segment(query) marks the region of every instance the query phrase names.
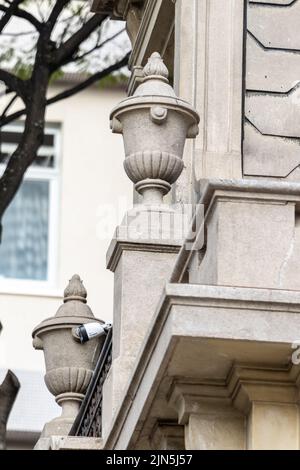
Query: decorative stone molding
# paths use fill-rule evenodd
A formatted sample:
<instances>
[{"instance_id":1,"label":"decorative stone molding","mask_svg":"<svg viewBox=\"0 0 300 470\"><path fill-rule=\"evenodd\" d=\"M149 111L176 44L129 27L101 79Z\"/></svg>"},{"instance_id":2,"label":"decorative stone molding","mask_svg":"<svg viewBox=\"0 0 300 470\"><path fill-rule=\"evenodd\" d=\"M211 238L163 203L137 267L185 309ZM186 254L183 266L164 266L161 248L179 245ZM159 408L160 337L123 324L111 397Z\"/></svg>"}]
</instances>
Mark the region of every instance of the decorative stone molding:
<instances>
[{"instance_id":1,"label":"decorative stone molding","mask_svg":"<svg viewBox=\"0 0 300 470\"><path fill-rule=\"evenodd\" d=\"M53 437L42 438L38 441L34 449L35 450L73 450L103 450L103 442L101 438L93 438L66 436L51 436Z\"/></svg>"},{"instance_id":2,"label":"decorative stone molding","mask_svg":"<svg viewBox=\"0 0 300 470\"><path fill-rule=\"evenodd\" d=\"M162 204L163 196L169 192L172 184L176 181L183 169L182 157L186 138L195 138L198 132L199 115L190 105L176 96L168 81L168 71L159 53L155 52L151 56L144 68L144 78L142 83L137 89L133 96L122 101L111 113L111 127L113 132L123 134L124 144L126 157L124 165L127 175L135 184L135 188L144 198L144 204Z\"/></svg>"},{"instance_id":3,"label":"decorative stone molding","mask_svg":"<svg viewBox=\"0 0 300 470\"><path fill-rule=\"evenodd\" d=\"M159 450L184 450L184 427L176 423L168 422L157 422L154 427L150 436L150 441L152 449Z\"/></svg>"},{"instance_id":4,"label":"decorative stone molding","mask_svg":"<svg viewBox=\"0 0 300 470\"><path fill-rule=\"evenodd\" d=\"M104 13L108 14L113 15L115 19L125 19L129 9L133 6L137 7L139 5L143 5L146 0L91 0L91 11L98 13Z\"/></svg>"},{"instance_id":5,"label":"decorative stone molding","mask_svg":"<svg viewBox=\"0 0 300 470\"><path fill-rule=\"evenodd\" d=\"M91 10L97 13L108 14L112 19L119 20L126 20L126 28L130 39L132 44L134 44L138 33L141 21L142 15L142 10L145 0L93 0L91 3Z\"/></svg>"},{"instance_id":6,"label":"decorative stone molding","mask_svg":"<svg viewBox=\"0 0 300 470\"><path fill-rule=\"evenodd\" d=\"M245 84L245 102L243 168L244 175L249 177L280 178L284 180L299 181L299 128L297 124L299 120L299 84L300 62L299 58L300 44L300 34L297 25L300 15L300 1L273 1L263 0L259 2L252 0L247 3L247 27L245 67L246 71Z\"/></svg>"},{"instance_id":7,"label":"decorative stone molding","mask_svg":"<svg viewBox=\"0 0 300 470\"><path fill-rule=\"evenodd\" d=\"M218 414L218 408L228 409L228 413L235 413L235 410L248 416L253 401L260 401L278 403L300 403L299 389L300 385L300 371L298 367L275 368L267 367L265 368L238 364L233 366L225 380L207 380L197 381L187 378L182 380L178 379L174 380L169 391L169 404L178 411L178 422L181 424L187 424L190 413L198 413L212 405L212 411Z\"/></svg>"},{"instance_id":8,"label":"decorative stone molding","mask_svg":"<svg viewBox=\"0 0 300 470\"><path fill-rule=\"evenodd\" d=\"M78 412L80 404L88 387L98 355L103 344L103 338L95 338L84 344L80 344L73 329L83 323L101 321L96 319L86 302L87 293L79 276L75 274L70 281L64 293L64 303L58 310L55 316L44 321L33 330L33 347L44 351L46 368L45 382L49 390L55 397L56 401L62 408L62 415L45 425L42 436L47 437L53 435L67 435Z\"/></svg>"},{"instance_id":9,"label":"decorative stone molding","mask_svg":"<svg viewBox=\"0 0 300 470\"><path fill-rule=\"evenodd\" d=\"M283 419L282 427L286 426L285 430L275 430L277 434L296 431L300 400L299 393L300 372L298 367L260 367L238 364L233 366L225 380L202 380L198 382L194 379L175 379L169 393L169 405L176 409L178 414L178 423L185 426L185 440L187 449L212 449L231 448L235 449L250 448L285 448L290 445L288 441L281 444L280 439L274 439L274 447L268 433L273 434L272 423L281 418ZM291 448L299 448L296 435L293 443L291 441ZM226 437L226 429L231 435L230 439Z\"/></svg>"},{"instance_id":10,"label":"decorative stone molding","mask_svg":"<svg viewBox=\"0 0 300 470\"><path fill-rule=\"evenodd\" d=\"M173 78L174 48L174 32L175 4L175 0L92 0L91 5L92 11L104 14L108 14L111 18L126 21L126 29L132 44L132 53L129 62L129 68L133 71L128 86L128 94L132 95L134 91L140 82L139 70L145 63L147 59L153 50L157 50L163 56L167 63Z\"/></svg>"}]
</instances>

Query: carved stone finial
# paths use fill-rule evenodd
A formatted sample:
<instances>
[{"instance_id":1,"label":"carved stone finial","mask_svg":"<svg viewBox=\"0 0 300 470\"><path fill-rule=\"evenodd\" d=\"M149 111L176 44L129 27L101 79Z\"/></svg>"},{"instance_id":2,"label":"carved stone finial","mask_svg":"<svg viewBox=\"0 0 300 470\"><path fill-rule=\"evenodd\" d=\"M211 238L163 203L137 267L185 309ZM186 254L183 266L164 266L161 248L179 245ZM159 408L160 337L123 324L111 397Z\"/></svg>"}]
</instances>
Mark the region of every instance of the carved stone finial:
<instances>
[{"instance_id":1,"label":"carved stone finial","mask_svg":"<svg viewBox=\"0 0 300 470\"><path fill-rule=\"evenodd\" d=\"M154 76L163 77L164 79L168 79L169 75L168 69L167 68L161 56L158 52L154 52L150 57L146 65L143 70L144 72L145 77Z\"/></svg>"},{"instance_id":2,"label":"carved stone finial","mask_svg":"<svg viewBox=\"0 0 300 470\"><path fill-rule=\"evenodd\" d=\"M164 206L163 196L171 190L171 186L179 177L184 167L183 158L184 147L186 138L195 138L198 132L199 115L195 109L186 102L177 97L173 88L168 81L168 70L158 52L154 52L149 59L143 70L144 78L135 91L134 95L122 101L111 113L111 125L113 132L122 133L124 138L125 156L124 168L128 176L135 184L135 188L143 197L143 204L150 206L155 210Z\"/></svg>"},{"instance_id":3,"label":"carved stone finial","mask_svg":"<svg viewBox=\"0 0 300 470\"><path fill-rule=\"evenodd\" d=\"M76 275L73 275L69 282L69 283L64 292L64 302L66 302L72 300L76 300L81 301L86 304L87 292L79 275L75 274Z\"/></svg>"}]
</instances>

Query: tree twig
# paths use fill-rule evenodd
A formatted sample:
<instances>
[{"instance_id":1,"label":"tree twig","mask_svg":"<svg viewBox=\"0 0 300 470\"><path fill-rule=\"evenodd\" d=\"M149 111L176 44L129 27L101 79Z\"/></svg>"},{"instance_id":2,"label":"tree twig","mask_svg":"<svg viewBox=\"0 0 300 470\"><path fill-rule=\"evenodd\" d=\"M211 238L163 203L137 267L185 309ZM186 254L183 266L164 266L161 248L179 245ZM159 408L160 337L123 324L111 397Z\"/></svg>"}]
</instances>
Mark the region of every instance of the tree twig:
<instances>
[{"instance_id":1,"label":"tree twig","mask_svg":"<svg viewBox=\"0 0 300 470\"><path fill-rule=\"evenodd\" d=\"M0 9L6 13L1 17L0 22L0 32L2 32L6 25L9 21L12 15L14 15L15 11L18 9L18 5L22 3L23 0L14 0L14 2L10 3L9 7L5 7L1 8Z\"/></svg>"},{"instance_id":2,"label":"tree twig","mask_svg":"<svg viewBox=\"0 0 300 470\"><path fill-rule=\"evenodd\" d=\"M125 28L121 30L108 38L101 43L99 44L97 44L92 48L90 50L83 53L79 56L76 56L74 60L79 61L77 60L82 60L82 59L90 54L96 50L97 50L105 46L106 44L115 39L123 33L125 32Z\"/></svg>"},{"instance_id":3,"label":"tree twig","mask_svg":"<svg viewBox=\"0 0 300 470\"><path fill-rule=\"evenodd\" d=\"M14 10L13 8L15 4L12 4L11 7L0 6L0 11L7 13L1 18L0 23L0 32L2 31L12 16L16 16L26 20L32 24L39 32L42 30L43 24L39 21L32 14L25 10L17 7ZM22 0L18 2L21 3ZM14 0L17 1L19 0ZM2 20L2 25L1 23Z\"/></svg>"},{"instance_id":4,"label":"tree twig","mask_svg":"<svg viewBox=\"0 0 300 470\"><path fill-rule=\"evenodd\" d=\"M102 71L98 72L74 87L58 94L51 98L47 99L46 104L47 106L58 102L66 98L70 97L79 92L82 91L94 83L104 78L113 72L127 65L129 60L130 52L125 57L116 63L107 68ZM1 119L0 117L0 128L12 122L21 117L27 112L25 108Z\"/></svg>"},{"instance_id":5,"label":"tree twig","mask_svg":"<svg viewBox=\"0 0 300 470\"><path fill-rule=\"evenodd\" d=\"M22 80L6 70L0 69L0 81L2 81L6 86L8 90L8 93L12 91L17 93L22 99L25 104L26 104L28 96L27 82L23 80Z\"/></svg>"},{"instance_id":6,"label":"tree twig","mask_svg":"<svg viewBox=\"0 0 300 470\"><path fill-rule=\"evenodd\" d=\"M53 65L56 68L58 68L65 64L77 51L82 42L89 37L89 35L99 27L104 21L107 17L107 15L102 15L96 14L86 22L82 27L57 49L54 56Z\"/></svg>"}]
</instances>

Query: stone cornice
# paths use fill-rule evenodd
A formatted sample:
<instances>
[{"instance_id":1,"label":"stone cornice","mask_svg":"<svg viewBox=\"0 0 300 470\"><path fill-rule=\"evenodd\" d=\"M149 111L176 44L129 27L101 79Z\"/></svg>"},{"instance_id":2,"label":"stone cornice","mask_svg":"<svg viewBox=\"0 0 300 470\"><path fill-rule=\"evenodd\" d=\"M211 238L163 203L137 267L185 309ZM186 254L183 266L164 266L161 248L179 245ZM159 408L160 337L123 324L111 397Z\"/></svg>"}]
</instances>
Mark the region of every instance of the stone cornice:
<instances>
[{"instance_id":1,"label":"stone cornice","mask_svg":"<svg viewBox=\"0 0 300 470\"><path fill-rule=\"evenodd\" d=\"M141 68L153 51L158 51L163 57L171 40L174 29L175 15L175 0L92 0L91 8L93 12L107 14L112 18L126 21L126 28L132 44L132 52L129 65L132 71L132 75L130 81L127 94L132 95L136 87L140 83L141 77ZM173 64L173 60L169 61L169 67Z\"/></svg>"},{"instance_id":2,"label":"stone cornice","mask_svg":"<svg viewBox=\"0 0 300 470\"><path fill-rule=\"evenodd\" d=\"M130 95L133 93L140 80L139 68L143 65L148 56L154 51L159 52L163 57L166 49L174 29L175 13L174 2L171 0L146 0L138 29L133 33L132 40L132 44L133 48L130 60L129 65L133 72L128 89ZM130 36L130 25L128 22L128 32Z\"/></svg>"},{"instance_id":3,"label":"stone cornice","mask_svg":"<svg viewBox=\"0 0 300 470\"><path fill-rule=\"evenodd\" d=\"M194 306L198 307L207 305L219 308L228 308L243 309L248 308L252 310L268 310L276 312L284 311L291 312L300 313L300 292L296 291L273 289L221 286L215 286L195 284L174 284L170 283L165 286L165 291L161 303L158 307L158 310L162 309L165 302L171 305L175 305Z\"/></svg>"},{"instance_id":4,"label":"stone cornice","mask_svg":"<svg viewBox=\"0 0 300 470\"><path fill-rule=\"evenodd\" d=\"M117 19L121 19L125 20L129 9L131 5L135 6L139 6L145 3L146 0L91 0L91 11L99 13L109 14L112 18Z\"/></svg>"},{"instance_id":5,"label":"stone cornice","mask_svg":"<svg viewBox=\"0 0 300 470\"><path fill-rule=\"evenodd\" d=\"M238 364L233 366L225 381L215 380L198 382L187 378L180 379L180 378L175 379L171 385L169 393L169 405L176 409L178 413L178 422L182 425L187 424L190 414L199 414L226 415L239 414L248 415L254 402L282 403L288 403L295 404L299 403L299 367L273 368Z\"/></svg>"},{"instance_id":6,"label":"stone cornice","mask_svg":"<svg viewBox=\"0 0 300 470\"><path fill-rule=\"evenodd\" d=\"M113 239L110 245L109 249L107 253L107 268L113 272L114 272L117 266L123 251L137 251L148 252L179 253L180 246L175 244L169 243L152 243L147 240L141 240L137 242L121 240Z\"/></svg>"},{"instance_id":7,"label":"stone cornice","mask_svg":"<svg viewBox=\"0 0 300 470\"><path fill-rule=\"evenodd\" d=\"M168 34L174 26L174 18L169 10L174 6L172 0L147 0L141 21L140 27L136 39L130 62L132 66L137 64L139 56L143 55L143 57L147 56L154 50L150 44L154 39L157 43L158 37L157 31L162 28L162 21L164 21L164 29L168 28ZM156 44L155 50L163 54L162 45L159 49ZM167 36L165 33L161 40L162 44L167 40Z\"/></svg>"},{"instance_id":8,"label":"stone cornice","mask_svg":"<svg viewBox=\"0 0 300 470\"><path fill-rule=\"evenodd\" d=\"M260 348L261 353L256 355L255 362L247 365L238 358L238 362L246 372L242 374L240 369L230 369L226 374L226 379L215 380L215 375L210 379L190 379L184 377L181 382L189 386L189 396L198 396L200 385L203 398L202 403L215 393L216 397L211 399L211 405L217 404L225 412L232 413L231 400L235 399L235 413L241 413L241 407L247 413L250 391L248 384L259 383L263 388L266 384L260 374L265 374L265 382L272 386L276 383L278 393L283 382L292 403L295 397L295 389L299 387L299 367L291 368L289 350L292 354L291 344L296 336L294 318L300 314L300 293L283 290L240 288L180 284L167 284L136 362L136 367L127 388L124 392L124 399L116 413L113 425L105 443L104 449L112 449L126 438L129 430L124 431L124 424L134 427L131 421L140 407L142 398L146 402L150 388L159 386L157 381L146 384L143 380L145 376L154 365L163 369L177 338L183 335L203 342L208 339L212 344L221 338L223 355L227 356L226 344L239 344L247 355L256 348ZM218 327L222 332L220 337L216 326L229 308L233 317L228 328L230 336L224 330L224 323ZM291 327L289 332L286 328L278 330L277 326L281 313L290 317ZM164 346L160 357L154 353L160 340ZM268 340L261 327L265 328L268 322ZM271 357L277 366L266 365ZM205 312L212 310L209 320L205 319ZM133 409L129 425L126 420L133 407ZM203 307L198 315L194 315L197 307ZM192 314L194 318L189 328L187 318L191 319ZM175 384L180 383L180 378L177 374ZM235 312L240 312L239 318L234 317ZM173 390L170 390L168 395L170 399ZM183 328L179 325L183 320ZM282 364L290 364L282 368ZM241 357L246 358L243 352Z\"/></svg>"},{"instance_id":9,"label":"stone cornice","mask_svg":"<svg viewBox=\"0 0 300 470\"><path fill-rule=\"evenodd\" d=\"M209 179L205 180L200 180L201 194L201 203L208 207L214 195L218 191L222 191L233 194L244 193L245 197L248 194L270 195L275 198L284 197L290 200L300 201L300 183L296 182L289 182L269 180L239 179L234 180L222 179Z\"/></svg>"}]
</instances>

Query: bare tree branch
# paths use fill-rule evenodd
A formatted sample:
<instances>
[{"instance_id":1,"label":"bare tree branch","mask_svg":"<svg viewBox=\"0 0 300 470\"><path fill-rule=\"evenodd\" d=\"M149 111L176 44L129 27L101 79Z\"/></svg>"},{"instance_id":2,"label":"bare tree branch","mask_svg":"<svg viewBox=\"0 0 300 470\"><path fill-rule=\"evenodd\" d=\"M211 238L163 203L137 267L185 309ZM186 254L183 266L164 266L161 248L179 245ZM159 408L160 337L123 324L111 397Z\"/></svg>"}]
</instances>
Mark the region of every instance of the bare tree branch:
<instances>
[{"instance_id":1,"label":"bare tree branch","mask_svg":"<svg viewBox=\"0 0 300 470\"><path fill-rule=\"evenodd\" d=\"M6 25L9 21L10 20L12 15L16 13L15 12L17 9L19 4L21 4L23 0L16 0L12 3L11 3L9 7L3 7L3 10L1 7L0 9L6 13L1 17L0 22L0 32L2 32Z\"/></svg>"},{"instance_id":2,"label":"bare tree branch","mask_svg":"<svg viewBox=\"0 0 300 470\"><path fill-rule=\"evenodd\" d=\"M47 27L50 27L50 31L51 29L51 32L54 27L59 16L70 1L71 0L57 0L57 1L52 10L48 19L47 23Z\"/></svg>"},{"instance_id":3,"label":"bare tree branch","mask_svg":"<svg viewBox=\"0 0 300 470\"><path fill-rule=\"evenodd\" d=\"M47 98L46 105L48 106L62 100L72 96L81 91L82 91L90 86L94 83L104 78L114 72L127 65L129 59L130 53L121 59L121 60L105 69L91 76L79 84L75 86L48 99ZM26 110L25 108L5 117L0 119L0 128L12 122L26 114Z\"/></svg>"},{"instance_id":4,"label":"bare tree branch","mask_svg":"<svg viewBox=\"0 0 300 470\"><path fill-rule=\"evenodd\" d=\"M59 47L54 56L53 65L57 68L63 65L77 52L79 47L85 39L87 39L93 31L95 31L104 21L107 17L107 15L96 14L91 18L74 34L64 43Z\"/></svg>"},{"instance_id":5,"label":"bare tree branch","mask_svg":"<svg viewBox=\"0 0 300 470\"><path fill-rule=\"evenodd\" d=\"M48 4L52 10L46 14L47 20L41 21L33 15L32 10L28 11L19 7L21 0L6 0L1 2L0 10L6 14L0 20L3 27L7 24L7 17L20 17L30 22L38 32L38 37L35 46L36 51L33 62L29 64L31 71L30 79L22 80L9 72L0 68L0 80L5 84L7 93L14 92L25 104L24 108L7 116L9 110L16 99L15 96L9 101L0 117L0 128L24 115L25 117L24 133L16 149L10 156L4 172L0 179L0 242L1 240L1 219L6 209L15 195L22 181L27 168L32 164L43 141L45 122L45 114L47 106L74 95L84 89L124 66L128 63L128 54L116 63L89 77L81 83L52 97L47 99L47 95L50 79L53 73L60 70L62 66L76 61L76 55L80 56L80 47L85 40L91 37L92 33L99 30L95 48L85 53L84 57L116 37L119 33L100 44L100 27L106 19L108 15L91 15L86 7L87 15L81 13L72 26L72 31L78 27L76 31L62 37L60 45L57 38L52 37L52 33L59 21L60 16L65 11L72 0L57 0ZM64 37L69 37L63 43Z\"/></svg>"},{"instance_id":6,"label":"bare tree branch","mask_svg":"<svg viewBox=\"0 0 300 470\"><path fill-rule=\"evenodd\" d=\"M2 31L1 36L13 37L17 37L33 35L38 33L38 31L34 30L35 31L18 32L20 33L14 32L3 32Z\"/></svg>"},{"instance_id":7,"label":"bare tree branch","mask_svg":"<svg viewBox=\"0 0 300 470\"><path fill-rule=\"evenodd\" d=\"M87 51L83 53L79 56L76 56L74 60L79 61L77 60L82 60L82 59L90 54L96 50L97 50L103 47L108 43L112 41L125 32L125 29L122 29L99 44L96 44L94 47Z\"/></svg>"},{"instance_id":8,"label":"bare tree branch","mask_svg":"<svg viewBox=\"0 0 300 470\"><path fill-rule=\"evenodd\" d=\"M18 94L16 92L15 94L11 99L7 105L4 109L2 113L1 118L5 116L9 110L10 108L16 100L18 98Z\"/></svg>"},{"instance_id":9,"label":"bare tree branch","mask_svg":"<svg viewBox=\"0 0 300 470\"><path fill-rule=\"evenodd\" d=\"M12 408L19 390L20 384L17 378L13 372L9 370L6 375L4 380L0 387L0 450L6 449L6 432L7 422Z\"/></svg>"},{"instance_id":10,"label":"bare tree branch","mask_svg":"<svg viewBox=\"0 0 300 470\"><path fill-rule=\"evenodd\" d=\"M22 99L25 104L26 104L28 96L28 83L25 81L20 79L11 73L5 70L1 69L0 70L0 81L4 82L8 90L8 93L12 91L17 93Z\"/></svg>"},{"instance_id":11,"label":"bare tree branch","mask_svg":"<svg viewBox=\"0 0 300 470\"><path fill-rule=\"evenodd\" d=\"M7 23L11 17L13 15L24 19L31 23L38 31L42 31L43 24L39 21L32 14L25 10L24 9L16 8L13 11L13 13L9 12L10 9L14 7L15 4L12 4L11 7L0 6L0 11L2 11L6 13L2 19L1 17L0 24L0 31L2 31ZM4 25L1 29L1 21L3 21ZM14 1L19 1L20 4L22 0L16 0Z\"/></svg>"},{"instance_id":12,"label":"bare tree branch","mask_svg":"<svg viewBox=\"0 0 300 470\"><path fill-rule=\"evenodd\" d=\"M129 58L130 54L128 53L126 56L116 63L110 66L102 71L96 73L90 77L79 84L63 92L62 92L47 100L47 105L50 105L67 98L72 96L85 89L94 83L100 80L123 67L125 67L128 63Z\"/></svg>"}]
</instances>

